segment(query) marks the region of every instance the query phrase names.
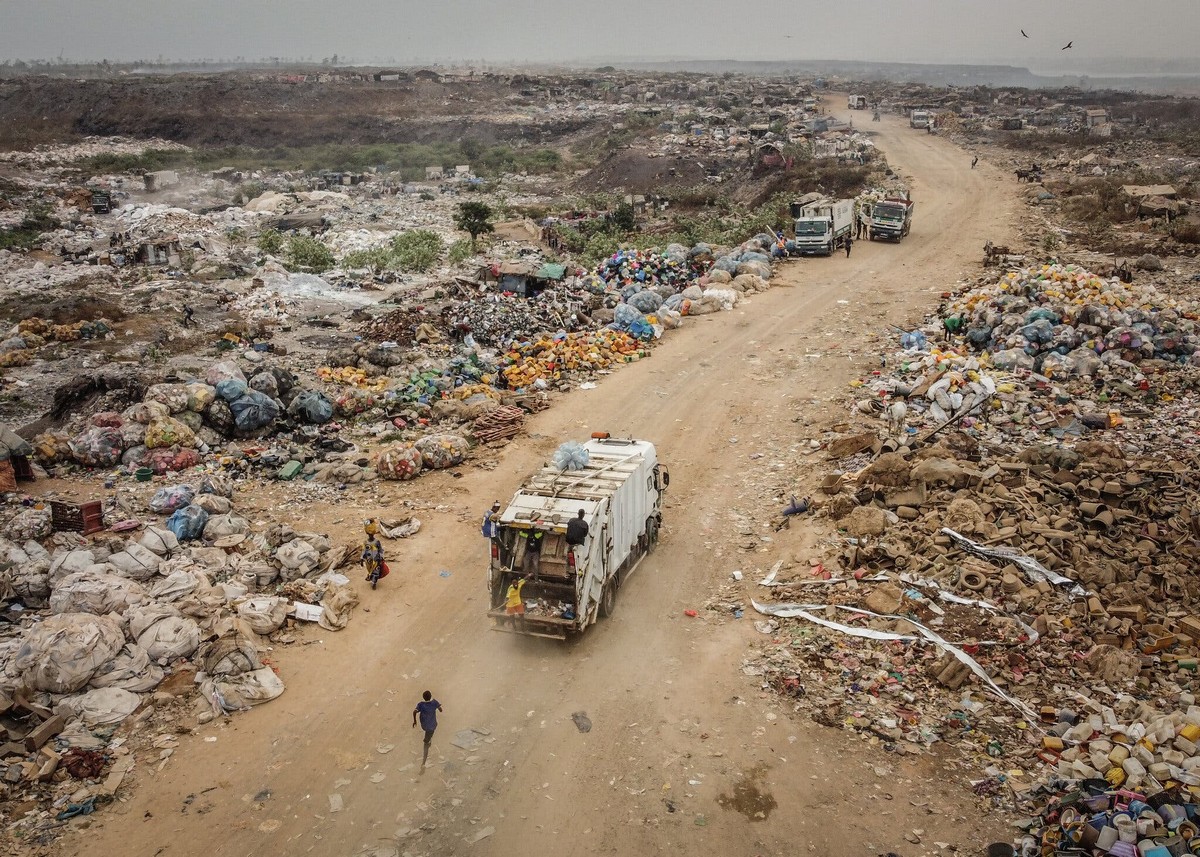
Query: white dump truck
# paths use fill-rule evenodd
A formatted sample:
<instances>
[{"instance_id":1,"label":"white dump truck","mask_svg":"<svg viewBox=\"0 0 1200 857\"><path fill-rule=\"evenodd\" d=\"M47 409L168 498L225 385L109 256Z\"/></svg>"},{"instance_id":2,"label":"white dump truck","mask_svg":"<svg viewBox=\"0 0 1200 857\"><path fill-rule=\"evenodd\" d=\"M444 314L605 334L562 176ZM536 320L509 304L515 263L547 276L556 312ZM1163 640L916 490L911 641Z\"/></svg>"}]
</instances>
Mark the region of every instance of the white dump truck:
<instances>
[{"instance_id":1,"label":"white dump truck","mask_svg":"<svg viewBox=\"0 0 1200 857\"><path fill-rule=\"evenodd\" d=\"M797 255L830 255L847 241L854 226L854 200L840 200L820 199L797 206L793 204L795 238L793 252Z\"/></svg>"},{"instance_id":2,"label":"white dump truck","mask_svg":"<svg viewBox=\"0 0 1200 857\"><path fill-rule=\"evenodd\" d=\"M868 101L865 95L848 95L848 109L865 110L868 105Z\"/></svg>"},{"instance_id":3,"label":"white dump truck","mask_svg":"<svg viewBox=\"0 0 1200 857\"><path fill-rule=\"evenodd\" d=\"M910 128L927 130L931 124L932 118L928 110L913 110L910 115Z\"/></svg>"},{"instance_id":4,"label":"white dump truck","mask_svg":"<svg viewBox=\"0 0 1200 857\"><path fill-rule=\"evenodd\" d=\"M618 590L658 542L663 495L669 482L668 469L658 461L655 446L648 441L613 438L600 432L582 445L589 459L583 469L561 470L549 464L529 477L499 514L497 534L491 541L487 583L490 594L489 616L496 621L495 629L535 636L565 639L613 612ZM567 525L582 509L588 532L582 543L574 546L567 543ZM524 613L510 613L506 605L510 586L525 579L519 593ZM531 535L541 543L536 561L526 559Z\"/></svg>"}]
</instances>

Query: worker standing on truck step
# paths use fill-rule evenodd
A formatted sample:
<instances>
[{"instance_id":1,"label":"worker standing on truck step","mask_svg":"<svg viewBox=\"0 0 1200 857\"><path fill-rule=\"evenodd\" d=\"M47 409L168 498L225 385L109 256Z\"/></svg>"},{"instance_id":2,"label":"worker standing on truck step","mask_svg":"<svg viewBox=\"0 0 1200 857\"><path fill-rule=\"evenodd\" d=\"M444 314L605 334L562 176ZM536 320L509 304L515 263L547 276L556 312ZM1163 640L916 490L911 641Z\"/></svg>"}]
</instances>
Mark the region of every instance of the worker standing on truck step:
<instances>
[{"instance_id":1,"label":"worker standing on truck step","mask_svg":"<svg viewBox=\"0 0 1200 857\"><path fill-rule=\"evenodd\" d=\"M566 528L566 542L568 546L574 547L582 545L586 541L589 531L589 526L584 519L585 514L585 510L580 509L576 518L569 521Z\"/></svg>"},{"instance_id":2,"label":"worker standing on truck step","mask_svg":"<svg viewBox=\"0 0 1200 857\"><path fill-rule=\"evenodd\" d=\"M526 532L526 546L523 561L523 570L527 576L536 576L540 569L540 556L544 535L543 531L529 528Z\"/></svg>"},{"instance_id":3,"label":"worker standing on truck step","mask_svg":"<svg viewBox=\"0 0 1200 857\"><path fill-rule=\"evenodd\" d=\"M499 501L495 501L488 513L486 513L481 529L482 535L490 540L495 540L498 534L498 528L501 505Z\"/></svg>"},{"instance_id":4,"label":"worker standing on truck step","mask_svg":"<svg viewBox=\"0 0 1200 857\"><path fill-rule=\"evenodd\" d=\"M511 617L515 627L518 618L523 625L525 610L522 595L522 590L529 576L527 576L514 581L508 586L505 596L505 611L507 616Z\"/></svg>"}]
</instances>

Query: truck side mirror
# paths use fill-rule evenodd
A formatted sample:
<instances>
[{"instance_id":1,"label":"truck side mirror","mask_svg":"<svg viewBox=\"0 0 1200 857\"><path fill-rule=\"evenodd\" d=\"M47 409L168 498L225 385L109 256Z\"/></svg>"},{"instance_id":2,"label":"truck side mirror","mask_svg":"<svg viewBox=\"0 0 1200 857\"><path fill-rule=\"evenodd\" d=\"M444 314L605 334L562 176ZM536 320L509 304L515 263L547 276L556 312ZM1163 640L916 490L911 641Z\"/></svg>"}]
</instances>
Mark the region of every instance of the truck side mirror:
<instances>
[{"instance_id":1,"label":"truck side mirror","mask_svg":"<svg viewBox=\"0 0 1200 857\"><path fill-rule=\"evenodd\" d=\"M668 470L664 469L660 473L660 477L662 485L664 488L670 485L670 475Z\"/></svg>"}]
</instances>

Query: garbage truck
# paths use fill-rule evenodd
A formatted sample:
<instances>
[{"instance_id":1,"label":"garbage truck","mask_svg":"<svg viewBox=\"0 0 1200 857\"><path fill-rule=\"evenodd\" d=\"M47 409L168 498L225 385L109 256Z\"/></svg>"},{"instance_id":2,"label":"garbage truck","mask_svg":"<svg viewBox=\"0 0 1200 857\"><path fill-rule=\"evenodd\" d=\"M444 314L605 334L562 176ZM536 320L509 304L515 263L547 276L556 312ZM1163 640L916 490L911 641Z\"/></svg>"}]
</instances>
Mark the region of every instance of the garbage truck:
<instances>
[{"instance_id":1,"label":"garbage truck","mask_svg":"<svg viewBox=\"0 0 1200 857\"><path fill-rule=\"evenodd\" d=\"M870 239L892 240L899 241L910 233L914 204L907 196L890 196L875 202L871 209Z\"/></svg>"},{"instance_id":2,"label":"garbage truck","mask_svg":"<svg viewBox=\"0 0 1200 857\"><path fill-rule=\"evenodd\" d=\"M843 246L852 232L854 220L854 200L841 200L822 199L791 207L794 218L795 239L793 252L797 255L831 255L835 249Z\"/></svg>"},{"instance_id":3,"label":"garbage truck","mask_svg":"<svg viewBox=\"0 0 1200 857\"><path fill-rule=\"evenodd\" d=\"M848 95L848 109L865 110L868 105L867 98L862 95Z\"/></svg>"},{"instance_id":4,"label":"garbage truck","mask_svg":"<svg viewBox=\"0 0 1200 857\"><path fill-rule=\"evenodd\" d=\"M599 619L613 614L619 590L657 543L662 521L663 496L670 481L669 471L658 459L655 444L644 440L614 438L601 431L582 444L587 463L580 469L560 469L551 463L529 476L498 515L496 534L491 540L487 582L490 598L489 616L495 620L495 630L562 640L582 632ZM567 524L582 512L588 531L581 544L567 544ZM511 613L507 607L509 588L523 579L519 594L524 612ZM531 536L541 544L536 558L526 556Z\"/></svg>"},{"instance_id":5,"label":"garbage truck","mask_svg":"<svg viewBox=\"0 0 1200 857\"><path fill-rule=\"evenodd\" d=\"M910 128L926 130L929 126L931 121L930 113L925 110L913 110L910 115Z\"/></svg>"}]
</instances>

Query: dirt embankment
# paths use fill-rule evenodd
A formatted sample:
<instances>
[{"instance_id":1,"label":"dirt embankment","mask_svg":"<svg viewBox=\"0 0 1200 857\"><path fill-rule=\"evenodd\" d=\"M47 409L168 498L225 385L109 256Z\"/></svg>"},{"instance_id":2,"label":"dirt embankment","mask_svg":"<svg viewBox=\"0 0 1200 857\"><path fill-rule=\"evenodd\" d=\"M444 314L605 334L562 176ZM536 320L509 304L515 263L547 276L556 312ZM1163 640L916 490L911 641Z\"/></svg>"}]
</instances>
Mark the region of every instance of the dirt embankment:
<instances>
[{"instance_id":1,"label":"dirt embankment","mask_svg":"<svg viewBox=\"0 0 1200 857\"><path fill-rule=\"evenodd\" d=\"M588 120L558 120L546 125L488 119L512 90L499 83L445 84L429 82L391 83L290 84L230 74L206 76L183 75L122 80L66 80L32 77L0 82L0 149L13 149L89 135L162 138L196 146L298 146L327 143L361 144L387 142L400 143L471 139L482 143L546 141L589 124Z\"/></svg>"}]
</instances>

